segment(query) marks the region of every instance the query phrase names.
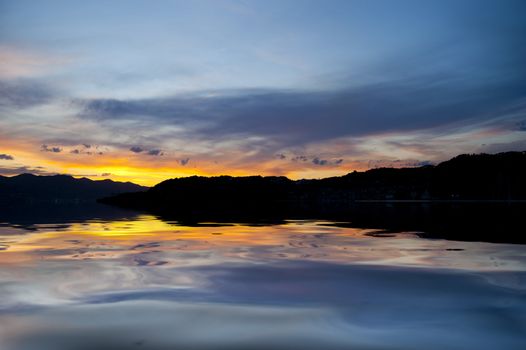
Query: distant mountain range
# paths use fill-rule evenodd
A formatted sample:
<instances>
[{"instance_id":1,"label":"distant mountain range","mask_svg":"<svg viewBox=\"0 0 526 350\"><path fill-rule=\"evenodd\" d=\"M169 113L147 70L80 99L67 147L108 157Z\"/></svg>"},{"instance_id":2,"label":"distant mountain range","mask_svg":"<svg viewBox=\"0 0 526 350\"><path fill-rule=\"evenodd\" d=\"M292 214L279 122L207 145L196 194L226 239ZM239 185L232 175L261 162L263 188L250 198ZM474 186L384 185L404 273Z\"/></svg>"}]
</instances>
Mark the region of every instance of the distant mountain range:
<instances>
[{"instance_id":1,"label":"distant mountain range","mask_svg":"<svg viewBox=\"0 0 526 350\"><path fill-rule=\"evenodd\" d=\"M67 175L41 176L29 174L20 174L20 175L9 177L0 176L0 204L42 203L50 203L93 202L99 198L120 194L147 190L149 188L129 182L116 182L108 179L95 181L85 178L78 179Z\"/></svg>"},{"instance_id":2,"label":"distant mountain range","mask_svg":"<svg viewBox=\"0 0 526 350\"><path fill-rule=\"evenodd\" d=\"M0 176L0 203L25 202L50 202L93 201L97 199L104 203L136 209L209 211L240 210L328 209L340 206L344 203L366 201L421 201L504 200L526 200L526 152L509 152L492 155L486 154L461 155L434 166L430 165L416 168L385 168L373 169L363 172L353 172L340 177L333 177L316 180L291 180L285 177L270 176L266 177L258 176L236 177L227 176L207 177L196 176L166 180L150 188L127 182L117 182L110 180L95 181L85 178L78 179L68 175L40 176L25 174L9 177Z\"/></svg>"},{"instance_id":3,"label":"distant mountain range","mask_svg":"<svg viewBox=\"0 0 526 350\"><path fill-rule=\"evenodd\" d=\"M281 223L291 219L306 219L329 220L357 227L390 231L412 231L428 237L497 242L526 243L524 214L526 210L526 151L495 154L461 155L437 165L403 169L383 168L317 180L291 180L285 177L263 177L259 176L239 177L222 176L214 177L200 177L196 176L166 180L151 188L108 180L98 181L61 175L53 176L39 176L24 174L12 177L0 177L0 221L22 223L27 226L39 220L39 212L49 222L63 222L77 218L119 215L129 216L133 213L95 205L94 200L126 209L146 210L169 222L177 222L189 225L208 223L226 223L241 222L255 225ZM51 202L64 205L34 205L29 211L10 204L38 204ZM485 201L496 202L488 205Z\"/></svg>"},{"instance_id":4,"label":"distant mountain range","mask_svg":"<svg viewBox=\"0 0 526 350\"><path fill-rule=\"evenodd\" d=\"M509 152L492 155L484 154L461 155L434 166L430 165L417 168L382 168L350 173L344 176L313 180L291 180L285 177L263 177L259 176L237 177L224 176L212 177L202 177L196 176L166 180L144 192L122 194L101 200L101 202L130 208L164 211L217 213L247 211L257 212L270 211L311 211L316 212L342 208L347 203L367 201L439 201L492 200L499 201L526 200L526 152Z\"/></svg>"}]
</instances>

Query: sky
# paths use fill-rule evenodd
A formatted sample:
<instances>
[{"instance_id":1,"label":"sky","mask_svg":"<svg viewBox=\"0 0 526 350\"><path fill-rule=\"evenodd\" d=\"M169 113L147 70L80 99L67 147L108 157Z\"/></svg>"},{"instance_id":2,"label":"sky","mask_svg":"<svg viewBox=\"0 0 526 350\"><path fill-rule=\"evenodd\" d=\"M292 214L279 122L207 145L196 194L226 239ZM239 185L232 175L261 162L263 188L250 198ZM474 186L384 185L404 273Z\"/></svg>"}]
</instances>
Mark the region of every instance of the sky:
<instances>
[{"instance_id":1,"label":"sky","mask_svg":"<svg viewBox=\"0 0 526 350\"><path fill-rule=\"evenodd\" d=\"M425 0L343 0L266 0L262 1L208 0L121 0L107 1L39 0L0 0L0 174L9 176L21 173L49 174L62 173L95 179L111 179L152 185L168 178L195 175L284 175L293 178L319 178L386 166L417 166L437 163L461 153L491 153L526 150L526 1L519 0Z\"/></svg>"}]
</instances>

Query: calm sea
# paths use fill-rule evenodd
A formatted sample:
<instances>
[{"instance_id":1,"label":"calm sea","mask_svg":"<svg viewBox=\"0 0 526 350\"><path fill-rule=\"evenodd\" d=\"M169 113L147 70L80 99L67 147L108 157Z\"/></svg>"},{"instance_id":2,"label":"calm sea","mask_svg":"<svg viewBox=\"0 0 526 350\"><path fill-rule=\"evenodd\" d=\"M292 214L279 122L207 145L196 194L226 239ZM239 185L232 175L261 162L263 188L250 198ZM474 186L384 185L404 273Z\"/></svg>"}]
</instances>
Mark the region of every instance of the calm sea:
<instances>
[{"instance_id":1,"label":"calm sea","mask_svg":"<svg viewBox=\"0 0 526 350\"><path fill-rule=\"evenodd\" d=\"M201 223L190 226L144 214L119 212L109 216L105 207L99 212L71 217L56 215L47 221L45 215L32 220L3 218L0 227L0 350L171 349L324 349L526 349L526 245L501 243L469 242L424 238L421 232L395 232L326 220L285 220L275 224Z\"/></svg>"}]
</instances>

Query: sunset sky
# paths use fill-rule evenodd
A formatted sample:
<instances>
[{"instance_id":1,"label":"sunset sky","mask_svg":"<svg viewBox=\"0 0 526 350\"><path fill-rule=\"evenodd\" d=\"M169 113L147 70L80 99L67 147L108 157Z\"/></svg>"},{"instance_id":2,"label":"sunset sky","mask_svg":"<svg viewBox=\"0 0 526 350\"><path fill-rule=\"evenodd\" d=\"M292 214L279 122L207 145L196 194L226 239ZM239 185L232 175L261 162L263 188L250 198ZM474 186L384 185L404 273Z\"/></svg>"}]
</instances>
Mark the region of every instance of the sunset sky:
<instances>
[{"instance_id":1,"label":"sunset sky","mask_svg":"<svg viewBox=\"0 0 526 350\"><path fill-rule=\"evenodd\" d=\"M294 178L319 178L382 166L414 166L439 162L461 153L496 152L526 149L526 0L354 1L292 1L284 0L244 1L224 0L198 1L125 0L120 1L22 0L0 0L0 175L12 175L25 172L40 174L64 173L96 179L110 179L152 185L166 178L191 175L284 175Z\"/></svg>"}]
</instances>

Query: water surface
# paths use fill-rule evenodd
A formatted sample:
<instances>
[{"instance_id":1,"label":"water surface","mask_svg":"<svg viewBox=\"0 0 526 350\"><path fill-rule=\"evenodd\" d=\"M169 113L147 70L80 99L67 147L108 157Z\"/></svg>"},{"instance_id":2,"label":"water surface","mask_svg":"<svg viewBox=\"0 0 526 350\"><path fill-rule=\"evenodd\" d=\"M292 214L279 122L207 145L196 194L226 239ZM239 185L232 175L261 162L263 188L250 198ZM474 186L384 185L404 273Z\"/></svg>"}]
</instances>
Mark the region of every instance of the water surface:
<instances>
[{"instance_id":1,"label":"water surface","mask_svg":"<svg viewBox=\"0 0 526 350\"><path fill-rule=\"evenodd\" d=\"M205 223L195 226L186 226L149 215L127 215L120 218L109 217L36 223L4 222L0 227L0 347L5 350L120 349L495 349L526 349L526 245L425 239L419 232L389 232L318 220L289 220L277 225L224 224Z\"/></svg>"}]
</instances>

